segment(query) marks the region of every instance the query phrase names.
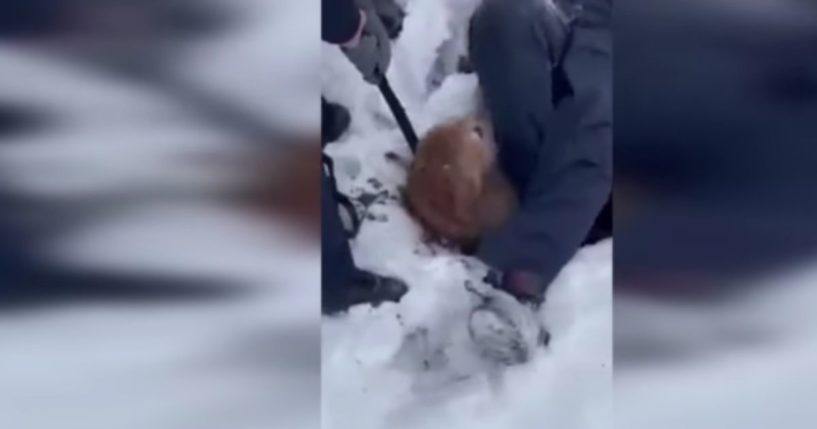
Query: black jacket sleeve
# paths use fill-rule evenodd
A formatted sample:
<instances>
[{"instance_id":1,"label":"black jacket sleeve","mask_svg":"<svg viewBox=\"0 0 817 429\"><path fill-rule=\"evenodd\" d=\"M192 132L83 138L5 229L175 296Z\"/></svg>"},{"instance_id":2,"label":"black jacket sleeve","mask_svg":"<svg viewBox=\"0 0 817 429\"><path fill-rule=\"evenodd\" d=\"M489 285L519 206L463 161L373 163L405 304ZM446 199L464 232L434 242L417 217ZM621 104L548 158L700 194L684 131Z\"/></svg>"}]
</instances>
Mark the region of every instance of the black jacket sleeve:
<instances>
[{"instance_id":1,"label":"black jacket sleeve","mask_svg":"<svg viewBox=\"0 0 817 429\"><path fill-rule=\"evenodd\" d=\"M484 261L500 270L522 270L536 272L546 284L550 283L577 251L607 199L612 186L612 48L609 0L587 0L585 8L587 15L576 24L572 45L563 65L573 90L573 95L562 101L552 115L546 137L547 150L541 150L536 170L523 197L521 208L503 228L485 238L479 250L479 255Z\"/></svg>"},{"instance_id":2,"label":"black jacket sleeve","mask_svg":"<svg viewBox=\"0 0 817 429\"><path fill-rule=\"evenodd\" d=\"M322 37L323 41L334 44L339 44L350 40L355 34L359 27L360 21L360 12L353 0L322 0Z\"/></svg>"}]
</instances>

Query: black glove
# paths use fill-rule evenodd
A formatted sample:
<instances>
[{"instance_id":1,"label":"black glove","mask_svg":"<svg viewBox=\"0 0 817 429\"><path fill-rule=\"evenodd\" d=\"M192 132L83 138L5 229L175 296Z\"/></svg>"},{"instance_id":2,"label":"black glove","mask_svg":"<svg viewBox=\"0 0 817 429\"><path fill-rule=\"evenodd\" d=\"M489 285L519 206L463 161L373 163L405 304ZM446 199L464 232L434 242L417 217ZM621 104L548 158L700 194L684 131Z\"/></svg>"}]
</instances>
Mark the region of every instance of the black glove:
<instances>
[{"instance_id":1,"label":"black glove","mask_svg":"<svg viewBox=\"0 0 817 429\"><path fill-rule=\"evenodd\" d=\"M542 280L540 276L532 272L520 270L511 270L504 273L491 269L484 279L484 282L513 296L522 303L525 303L537 308L542 304L547 286Z\"/></svg>"},{"instance_id":2,"label":"black glove","mask_svg":"<svg viewBox=\"0 0 817 429\"><path fill-rule=\"evenodd\" d=\"M355 276L355 280L349 287L347 293L348 305L370 304L375 308L385 302L399 302L408 291L408 287L406 283L399 279L392 277L379 275L365 270L359 270Z\"/></svg>"},{"instance_id":3,"label":"black glove","mask_svg":"<svg viewBox=\"0 0 817 429\"><path fill-rule=\"evenodd\" d=\"M344 53L360 72L365 81L377 86L388 69L391 57L391 49L389 35L375 8L373 0L355 0L358 6L366 16L366 21L358 45L350 48L345 47L341 48Z\"/></svg>"}]
</instances>

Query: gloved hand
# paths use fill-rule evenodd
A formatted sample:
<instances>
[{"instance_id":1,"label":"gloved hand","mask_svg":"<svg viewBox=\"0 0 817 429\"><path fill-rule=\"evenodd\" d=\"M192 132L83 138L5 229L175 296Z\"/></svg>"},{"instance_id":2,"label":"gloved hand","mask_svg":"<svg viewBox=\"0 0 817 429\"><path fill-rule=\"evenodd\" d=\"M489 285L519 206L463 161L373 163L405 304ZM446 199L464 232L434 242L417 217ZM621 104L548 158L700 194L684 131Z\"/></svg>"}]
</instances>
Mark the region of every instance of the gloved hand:
<instances>
[{"instance_id":1,"label":"gloved hand","mask_svg":"<svg viewBox=\"0 0 817 429\"><path fill-rule=\"evenodd\" d=\"M480 299L479 304L471 311L468 322L468 330L471 340L479 354L488 361L498 364L507 366L525 363L533 356L537 348L548 344L550 336L547 330L542 326L539 314L534 307L525 304L504 291L489 286L488 290L477 293Z\"/></svg>"},{"instance_id":2,"label":"gloved hand","mask_svg":"<svg viewBox=\"0 0 817 429\"><path fill-rule=\"evenodd\" d=\"M542 280L540 276L532 272L519 270L514 270L503 273L493 269L490 269L483 281L496 288L504 291L516 298L520 302L531 306L537 310L544 300L545 290L547 286Z\"/></svg>"},{"instance_id":3,"label":"gloved hand","mask_svg":"<svg viewBox=\"0 0 817 429\"><path fill-rule=\"evenodd\" d=\"M391 57L391 50L389 34L380 18L374 5L374 0L356 0L357 5L363 12L365 16L365 22L358 43L354 46L342 46L341 48L344 53L360 72L365 81L377 86L388 69Z\"/></svg>"}]
</instances>

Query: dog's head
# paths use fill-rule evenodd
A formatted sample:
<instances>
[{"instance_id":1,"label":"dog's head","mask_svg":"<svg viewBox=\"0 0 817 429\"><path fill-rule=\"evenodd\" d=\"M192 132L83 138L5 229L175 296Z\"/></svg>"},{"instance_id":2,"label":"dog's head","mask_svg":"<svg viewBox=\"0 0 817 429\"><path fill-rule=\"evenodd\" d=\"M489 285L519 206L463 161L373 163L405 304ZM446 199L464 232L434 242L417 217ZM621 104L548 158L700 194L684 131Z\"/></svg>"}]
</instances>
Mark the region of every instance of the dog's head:
<instances>
[{"instance_id":1,"label":"dog's head","mask_svg":"<svg viewBox=\"0 0 817 429\"><path fill-rule=\"evenodd\" d=\"M486 176L494 164L495 150L489 127L480 121L468 118L436 126L424 138L420 144L409 170L406 198L409 209L433 238L463 246L468 245L477 239L481 232L477 212L479 202L484 189Z\"/></svg>"}]
</instances>

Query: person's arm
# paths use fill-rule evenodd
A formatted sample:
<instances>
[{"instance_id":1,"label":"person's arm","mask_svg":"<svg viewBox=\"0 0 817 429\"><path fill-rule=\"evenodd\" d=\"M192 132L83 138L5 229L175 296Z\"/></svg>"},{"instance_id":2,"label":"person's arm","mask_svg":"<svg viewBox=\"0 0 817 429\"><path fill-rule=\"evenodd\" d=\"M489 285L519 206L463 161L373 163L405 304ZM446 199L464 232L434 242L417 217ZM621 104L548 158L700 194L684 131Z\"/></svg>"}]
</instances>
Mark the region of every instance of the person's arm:
<instances>
[{"instance_id":1,"label":"person's arm","mask_svg":"<svg viewBox=\"0 0 817 429\"><path fill-rule=\"evenodd\" d=\"M329 43L339 45L346 44L358 37L363 26L363 15L359 7L355 4L354 0L322 0L322 40Z\"/></svg>"},{"instance_id":2,"label":"person's arm","mask_svg":"<svg viewBox=\"0 0 817 429\"><path fill-rule=\"evenodd\" d=\"M505 227L485 239L479 249L479 258L505 274L507 283L501 285L516 295L521 295L532 301L541 300L545 289L575 253L586 236L609 195L612 181L611 164L611 139L609 127L600 127L581 138L588 144L591 139L597 147L591 153L577 154L570 160L553 172L540 171L534 179L520 209ZM520 284L514 284L515 276L519 276ZM535 274L537 278L532 278L525 273Z\"/></svg>"},{"instance_id":3,"label":"person's arm","mask_svg":"<svg viewBox=\"0 0 817 429\"><path fill-rule=\"evenodd\" d=\"M522 207L504 227L484 239L478 254L487 263L505 274L502 288L520 288L510 291L519 297L531 294L530 300L541 300L545 289L577 251L607 199L612 187L612 51L609 23L609 8L602 7L589 10L593 14L578 23L571 48L564 65L575 94L563 102L554 112L537 168L522 201ZM598 4L609 4L609 0L601 0Z\"/></svg>"}]
</instances>

